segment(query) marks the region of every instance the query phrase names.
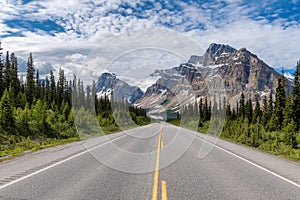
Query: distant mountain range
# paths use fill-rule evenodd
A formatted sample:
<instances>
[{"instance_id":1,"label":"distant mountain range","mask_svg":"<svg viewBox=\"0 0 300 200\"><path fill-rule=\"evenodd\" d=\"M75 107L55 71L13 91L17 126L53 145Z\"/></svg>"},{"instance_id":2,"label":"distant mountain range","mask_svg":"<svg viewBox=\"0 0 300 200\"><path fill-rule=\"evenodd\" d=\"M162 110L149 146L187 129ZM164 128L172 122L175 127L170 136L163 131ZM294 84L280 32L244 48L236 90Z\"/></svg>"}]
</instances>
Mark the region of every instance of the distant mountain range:
<instances>
[{"instance_id":1,"label":"distant mountain range","mask_svg":"<svg viewBox=\"0 0 300 200\"><path fill-rule=\"evenodd\" d=\"M97 89L98 95L108 94L113 90L116 97L120 98L124 97L131 103L150 109L152 113L161 113L167 110L178 111L182 105L195 102L206 96L211 97L221 92L226 96L226 101L234 107L239 99L243 91L246 98L250 98L254 101L257 98L261 100L263 96L269 96L270 93L274 94L276 89L277 81L280 76L278 72L269 66L256 56L245 48L237 50L229 45L217 44L213 43L208 48L203 55L192 55L187 63L183 63L176 67L164 70L155 70L149 77L159 77L155 84L148 87L144 94L140 88L135 86L131 86L125 82L117 78L116 75L107 73L102 74L97 83ZM292 75L287 80L287 89L292 89Z\"/></svg>"}]
</instances>

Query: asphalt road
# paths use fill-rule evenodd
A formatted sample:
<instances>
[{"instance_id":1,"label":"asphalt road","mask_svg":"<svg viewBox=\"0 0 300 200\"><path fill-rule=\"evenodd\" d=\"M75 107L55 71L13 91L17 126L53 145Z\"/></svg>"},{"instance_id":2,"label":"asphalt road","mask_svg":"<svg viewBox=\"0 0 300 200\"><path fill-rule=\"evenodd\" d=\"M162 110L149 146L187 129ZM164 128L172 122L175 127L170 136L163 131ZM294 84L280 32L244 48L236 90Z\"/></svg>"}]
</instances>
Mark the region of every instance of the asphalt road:
<instances>
[{"instance_id":1,"label":"asphalt road","mask_svg":"<svg viewBox=\"0 0 300 200\"><path fill-rule=\"evenodd\" d=\"M217 146L213 145L215 138L209 137L204 140L204 135L163 123L157 123L124 132L48 149L0 164L0 199L98 199L216 199L300 199L300 165L296 163L221 140L217 140ZM198 156L204 151L206 156Z\"/></svg>"}]
</instances>

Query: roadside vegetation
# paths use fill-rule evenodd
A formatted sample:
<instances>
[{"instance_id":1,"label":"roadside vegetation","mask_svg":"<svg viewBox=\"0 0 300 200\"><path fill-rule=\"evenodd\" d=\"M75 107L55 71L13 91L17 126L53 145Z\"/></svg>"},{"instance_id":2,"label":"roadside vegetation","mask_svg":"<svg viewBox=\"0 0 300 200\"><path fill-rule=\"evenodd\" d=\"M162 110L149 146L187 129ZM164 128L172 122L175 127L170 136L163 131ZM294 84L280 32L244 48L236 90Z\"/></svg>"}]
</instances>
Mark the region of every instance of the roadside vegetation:
<instances>
[{"instance_id":1,"label":"roadside vegetation","mask_svg":"<svg viewBox=\"0 0 300 200\"><path fill-rule=\"evenodd\" d=\"M84 83L75 76L73 80L66 80L64 70L60 69L57 77L54 76L54 72L50 71L49 76L44 79L40 79L39 71L35 69L32 54L28 58L26 77L19 76L17 58L14 53L7 52L5 56L0 53L0 160L6 159L24 154L29 152L48 147L75 141L88 137L107 134L140 125L144 125L150 122L145 110L129 105L125 99L115 102L106 96L99 98L96 95L96 85L94 81L92 86L88 86L84 89ZM122 124L117 119L118 118L123 118ZM114 106L112 110L112 102Z\"/></svg>"},{"instance_id":2,"label":"roadside vegetation","mask_svg":"<svg viewBox=\"0 0 300 200\"><path fill-rule=\"evenodd\" d=\"M283 72L278 82L274 99L272 94L263 98L262 104L260 104L258 99L253 103L250 98L246 100L243 92L235 108L231 108L229 104L226 103L226 99L221 103L213 105L205 99L201 99L199 105L190 105L184 108L182 112L194 113L198 113L200 121L198 122L198 131L204 133L208 133L209 127L211 123L216 121L217 116L212 116L212 113L219 113L224 116L219 116L220 119L224 119L221 124L224 124L221 136L223 138L237 143L246 145L260 150L266 152L296 161L300 161L300 85L299 81L300 67L300 62L298 62L294 76L294 84L292 92L286 91L285 86L286 80ZM191 118L169 120L169 122L178 125L187 124L187 128L192 123L192 120L196 118L191 113ZM218 108L217 112L212 110Z\"/></svg>"}]
</instances>

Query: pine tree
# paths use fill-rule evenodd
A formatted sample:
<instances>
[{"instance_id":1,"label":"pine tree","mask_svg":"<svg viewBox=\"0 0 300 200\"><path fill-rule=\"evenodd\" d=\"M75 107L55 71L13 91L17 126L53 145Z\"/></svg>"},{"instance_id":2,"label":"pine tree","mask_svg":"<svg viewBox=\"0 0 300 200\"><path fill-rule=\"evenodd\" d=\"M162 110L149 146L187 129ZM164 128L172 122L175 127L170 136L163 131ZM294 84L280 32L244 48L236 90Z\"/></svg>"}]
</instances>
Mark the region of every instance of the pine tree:
<instances>
[{"instance_id":1,"label":"pine tree","mask_svg":"<svg viewBox=\"0 0 300 200\"><path fill-rule=\"evenodd\" d=\"M13 93L13 97L17 102L17 97L20 91L21 91L20 82L19 78L18 77L18 65L17 58L13 52L11 55L11 81L10 85L12 88Z\"/></svg>"},{"instance_id":2,"label":"pine tree","mask_svg":"<svg viewBox=\"0 0 300 200\"><path fill-rule=\"evenodd\" d=\"M57 96L58 104L60 107L61 103L65 100L65 87L64 89L65 84L65 80L64 69L63 71L60 67L59 72L59 79L57 85Z\"/></svg>"},{"instance_id":3,"label":"pine tree","mask_svg":"<svg viewBox=\"0 0 300 200\"><path fill-rule=\"evenodd\" d=\"M11 103L12 102L11 95L10 95L8 90L6 88L1 99L0 104L0 126L7 134L12 135L16 132L15 131L14 127L15 122L13 114L13 107Z\"/></svg>"},{"instance_id":4,"label":"pine tree","mask_svg":"<svg viewBox=\"0 0 300 200\"><path fill-rule=\"evenodd\" d=\"M284 113L283 128L283 132L282 139L285 143L286 144L291 146L294 148L296 148L296 123L294 122L293 113L294 115L293 107L292 98L289 92L288 95L286 99Z\"/></svg>"},{"instance_id":5,"label":"pine tree","mask_svg":"<svg viewBox=\"0 0 300 200\"><path fill-rule=\"evenodd\" d=\"M35 85L36 85L35 96L36 99L42 99L42 93L41 95L42 91L41 84L39 76L39 70L36 70Z\"/></svg>"},{"instance_id":6,"label":"pine tree","mask_svg":"<svg viewBox=\"0 0 300 200\"><path fill-rule=\"evenodd\" d=\"M226 118L230 120L234 119L233 118L230 104L228 103L226 107Z\"/></svg>"},{"instance_id":7,"label":"pine tree","mask_svg":"<svg viewBox=\"0 0 300 200\"><path fill-rule=\"evenodd\" d=\"M260 106L259 100L260 99L256 98L256 103L254 111L253 123L256 124L254 123L259 123L261 121L262 113Z\"/></svg>"},{"instance_id":8,"label":"pine tree","mask_svg":"<svg viewBox=\"0 0 300 200\"><path fill-rule=\"evenodd\" d=\"M11 72L12 74L11 69L11 65L10 60L9 53L7 50L5 64L4 79L4 89L9 89L9 88L11 81L11 76L12 78Z\"/></svg>"},{"instance_id":9,"label":"pine tree","mask_svg":"<svg viewBox=\"0 0 300 200\"><path fill-rule=\"evenodd\" d=\"M240 101L239 105L240 105L239 109L239 113L240 117L244 118L245 116L245 97L243 92L242 92Z\"/></svg>"},{"instance_id":10,"label":"pine tree","mask_svg":"<svg viewBox=\"0 0 300 200\"><path fill-rule=\"evenodd\" d=\"M204 99L200 98L199 105L199 116L201 121L203 122L204 111L203 110L203 100Z\"/></svg>"},{"instance_id":11,"label":"pine tree","mask_svg":"<svg viewBox=\"0 0 300 200\"><path fill-rule=\"evenodd\" d=\"M206 121L210 119L209 108L208 104L208 100L207 97L205 97L203 109L203 121Z\"/></svg>"},{"instance_id":12,"label":"pine tree","mask_svg":"<svg viewBox=\"0 0 300 200\"><path fill-rule=\"evenodd\" d=\"M292 98L290 94L289 92L285 102L285 107L283 111L284 116L283 125L283 126L287 126L289 123L293 121L293 113L294 115L293 107Z\"/></svg>"},{"instance_id":13,"label":"pine tree","mask_svg":"<svg viewBox=\"0 0 300 200\"><path fill-rule=\"evenodd\" d=\"M284 113L283 113L285 105L285 98L284 81L284 76L283 72L281 76L278 80L277 89L276 87L275 104L275 114L278 119L278 125L277 130L280 130L282 127L282 125L284 117Z\"/></svg>"},{"instance_id":14,"label":"pine tree","mask_svg":"<svg viewBox=\"0 0 300 200\"><path fill-rule=\"evenodd\" d=\"M93 81L92 86L92 98L91 96L92 100L91 104L92 106L92 111L94 111L96 104L97 97L96 90L96 83L97 82Z\"/></svg>"},{"instance_id":15,"label":"pine tree","mask_svg":"<svg viewBox=\"0 0 300 200\"><path fill-rule=\"evenodd\" d=\"M300 61L297 62L296 70L294 74L294 80L293 97L293 109L294 113L293 114L294 120L296 124L297 130L299 130L300 126L300 85L299 81L300 69Z\"/></svg>"},{"instance_id":16,"label":"pine tree","mask_svg":"<svg viewBox=\"0 0 300 200\"><path fill-rule=\"evenodd\" d=\"M52 70L50 72L50 99L51 103L56 103L57 96L56 95L56 86L54 74Z\"/></svg>"},{"instance_id":17,"label":"pine tree","mask_svg":"<svg viewBox=\"0 0 300 200\"><path fill-rule=\"evenodd\" d=\"M268 97L264 96L263 101L263 105L262 120L262 125L265 126L266 126L269 119L268 114L268 109L267 98Z\"/></svg>"},{"instance_id":18,"label":"pine tree","mask_svg":"<svg viewBox=\"0 0 300 200\"><path fill-rule=\"evenodd\" d=\"M249 98L246 103L245 108L245 115L248 120L248 123L251 123L252 122L253 114L252 100Z\"/></svg>"},{"instance_id":19,"label":"pine tree","mask_svg":"<svg viewBox=\"0 0 300 200\"><path fill-rule=\"evenodd\" d=\"M92 100L91 97L92 97L91 94L91 89L89 85L86 87L86 101L85 99L86 104L86 108L89 110L91 110L92 106L91 105Z\"/></svg>"},{"instance_id":20,"label":"pine tree","mask_svg":"<svg viewBox=\"0 0 300 200\"><path fill-rule=\"evenodd\" d=\"M0 53L0 98L2 96L4 89L4 84L3 69L3 65L1 55Z\"/></svg>"},{"instance_id":21,"label":"pine tree","mask_svg":"<svg viewBox=\"0 0 300 200\"><path fill-rule=\"evenodd\" d=\"M271 91L269 95L268 110L267 114L269 121L274 113L274 108L273 95Z\"/></svg>"},{"instance_id":22,"label":"pine tree","mask_svg":"<svg viewBox=\"0 0 300 200\"><path fill-rule=\"evenodd\" d=\"M48 77L47 76L45 81L46 81L45 85L46 83L45 88L45 96L48 107L48 109L50 104L51 106L52 98L50 88L50 82Z\"/></svg>"},{"instance_id":23,"label":"pine tree","mask_svg":"<svg viewBox=\"0 0 300 200\"><path fill-rule=\"evenodd\" d=\"M4 82L3 69L4 65L3 67L2 57L2 53L1 50L2 52L1 43L0 41L0 96L1 98L4 91Z\"/></svg>"},{"instance_id":24,"label":"pine tree","mask_svg":"<svg viewBox=\"0 0 300 200\"><path fill-rule=\"evenodd\" d=\"M26 84L25 90L26 100L29 104L30 105L32 105L34 99L35 93L35 88L34 71L35 71L33 66L33 62L32 53L30 53L30 54L27 65L27 69Z\"/></svg>"}]
</instances>

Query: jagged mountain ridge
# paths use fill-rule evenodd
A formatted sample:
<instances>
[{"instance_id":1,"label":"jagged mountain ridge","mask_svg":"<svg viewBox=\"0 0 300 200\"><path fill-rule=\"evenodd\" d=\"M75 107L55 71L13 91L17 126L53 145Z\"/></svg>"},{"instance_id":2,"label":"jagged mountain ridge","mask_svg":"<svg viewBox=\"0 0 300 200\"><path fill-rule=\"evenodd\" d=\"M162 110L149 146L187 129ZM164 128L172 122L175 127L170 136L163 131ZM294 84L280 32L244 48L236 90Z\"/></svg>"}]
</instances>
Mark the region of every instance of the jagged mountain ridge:
<instances>
[{"instance_id":1,"label":"jagged mountain ridge","mask_svg":"<svg viewBox=\"0 0 300 200\"><path fill-rule=\"evenodd\" d=\"M97 96L100 97L106 95L110 98L112 90L114 94L114 99L117 100L127 99L129 103L133 103L135 102L143 96L144 92L138 87L129 85L129 84L122 80L118 79L114 73L103 73L98 79L96 83L96 88Z\"/></svg>"},{"instance_id":2,"label":"jagged mountain ridge","mask_svg":"<svg viewBox=\"0 0 300 200\"><path fill-rule=\"evenodd\" d=\"M187 63L180 64L178 67L175 67L170 70L156 71L156 74L160 74L161 78L156 83L149 87L141 99L136 102L137 105L147 108L151 108L151 106L158 105L159 109L153 109L153 112L161 112L164 110L177 110L183 102L192 102L202 97L208 96L212 97L211 91L218 89L224 92L228 102L233 108L243 92L247 98L251 98L254 102L256 98L261 100L264 95L274 94L280 74L273 69L255 55L245 48L237 50L227 45L218 44L212 43L202 56L192 55ZM187 87L190 86L193 90L194 95L187 95L183 89L182 82L187 82ZM287 88L289 91L292 87L292 82L287 79Z\"/></svg>"}]
</instances>

